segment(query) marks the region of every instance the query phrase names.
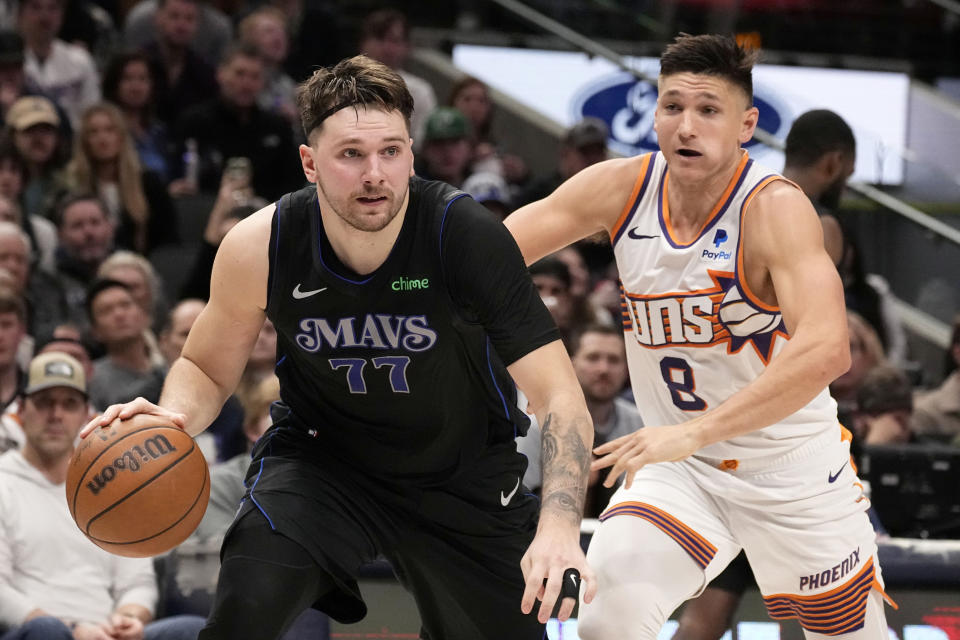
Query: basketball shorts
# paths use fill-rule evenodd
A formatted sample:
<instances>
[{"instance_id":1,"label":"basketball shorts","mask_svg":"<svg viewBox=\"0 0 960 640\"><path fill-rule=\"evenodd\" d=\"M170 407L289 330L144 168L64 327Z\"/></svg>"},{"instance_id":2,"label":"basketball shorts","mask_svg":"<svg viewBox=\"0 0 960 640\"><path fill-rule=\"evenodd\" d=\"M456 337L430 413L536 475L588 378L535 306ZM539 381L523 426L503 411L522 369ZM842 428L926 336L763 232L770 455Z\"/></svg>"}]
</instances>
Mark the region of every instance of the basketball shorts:
<instances>
[{"instance_id":1,"label":"basketball shorts","mask_svg":"<svg viewBox=\"0 0 960 640\"><path fill-rule=\"evenodd\" d=\"M284 422L273 427L256 445L246 482L248 490L234 523L253 508L260 511L273 529L299 543L332 578L338 588L314 606L344 624L363 619L367 609L356 580L362 566L382 556L390 562L400 582L415 596L422 623L422 637L430 638L542 640L544 629L533 613L525 616L519 611L524 587L520 561L535 534L540 503L520 483L527 462L511 442L489 449L474 465L441 488L419 489L363 474L315 446L308 434Z\"/></svg>"},{"instance_id":2,"label":"basketball shorts","mask_svg":"<svg viewBox=\"0 0 960 640\"><path fill-rule=\"evenodd\" d=\"M637 471L630 489L621 486L600 518L636 517L648 520L676 541L703 570L702 590L744 549L772 619L796 618L805 629L832 635L852 630L862 623L867 597L872 587L882 591L882 580L876 552L875 534L865 512L869 505L850 458L849 445L838 425L793 451L773 458L729 461L694 456L678 462L649 465Z\"/></svg>"}]
</instances>

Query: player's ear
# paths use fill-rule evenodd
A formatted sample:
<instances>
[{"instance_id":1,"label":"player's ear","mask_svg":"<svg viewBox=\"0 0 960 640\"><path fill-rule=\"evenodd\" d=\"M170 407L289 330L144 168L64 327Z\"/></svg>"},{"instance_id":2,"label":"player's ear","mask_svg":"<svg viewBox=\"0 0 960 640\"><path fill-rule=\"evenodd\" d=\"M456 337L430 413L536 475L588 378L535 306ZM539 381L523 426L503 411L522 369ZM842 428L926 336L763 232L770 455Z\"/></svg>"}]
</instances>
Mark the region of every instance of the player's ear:
<instances>
[{"instance_id":1,"label":"player's ear","mask_svg":"<svg viewBox=\"0 0 960 640\"><path fill-rule=\"evenodd\" d=\"M302 143L298 148L300 156L303 171L307 180L312 183L317 183L317 172L315 160L312 148Z\"/></svg>"},{"instance_id":2,"label":"player's ear","mask_svg":"<svg viewBox=\"0 0 960 640\"><path fill-rule=\"evenodd\" d=\"M756 107L751 107L744 111L743 117L741 123L741 129L739 139L740 144L745 144L752 139L758 122L759 112Z\"/></svg>"}]
</instances>

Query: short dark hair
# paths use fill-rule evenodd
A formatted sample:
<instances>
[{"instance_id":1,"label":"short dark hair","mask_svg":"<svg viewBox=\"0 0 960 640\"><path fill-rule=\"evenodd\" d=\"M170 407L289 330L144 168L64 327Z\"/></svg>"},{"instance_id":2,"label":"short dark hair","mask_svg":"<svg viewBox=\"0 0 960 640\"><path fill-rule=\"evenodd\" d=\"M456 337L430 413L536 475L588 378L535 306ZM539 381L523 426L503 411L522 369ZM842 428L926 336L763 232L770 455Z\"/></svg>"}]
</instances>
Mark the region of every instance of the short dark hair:
<instances>
[{"instance_id":1,"label":"short dark hair","mask_svg":"<svg viewBox=\"0 0 960 640\"><path fill-rule=\"evenodd\" d=\"M377 39L383 39L391 28L398 23L401 25L403 37L408 40L410 31L409 23L406 17L401 11L394 9L381 9L372 12L362 21L360 32L360 41L362 42L368 38Z\"/></svg>"},{"instance_id":2,"label":"short dark hair","mask_svg":"<svg viewBox=\"0 0 960 640\"><path fill-rule=\"evenodd\" d=\"M413 110L413 100L403 79L389 67L366 56L360 55L340 61L336 66L317 69L309 79L299 85L297 92L297 101L304 131L309 141L326 118L343 108L361 106L389 111L397 110L403 115L408 131Z\"/></svg>"},{"instance_id":3,"label":"short dark hair","mask_svg":"<svg viewBox=\"0 0 960 640\"><path fill-rule=\"evenodd\" d=\"M132 295L130 288L126 283L120 281L107 278L97 278L87 288L85 300L85 307L88 319L93 323L94 319L92 309L94 300L104 291L115 288L121 288Z\"/></svg>"},{"instance_id":4,"label":"short dark hair","mask_svg":"<svg viewBox=\"0 0 960 640\"><path fill-rule=\"evenodd\" d=\"M229 65L236 57L242 57L255 59L262 62L263 58L258 48L254 44L244 41L235 41L228 45L225 49L222 55L218 66L223 67Z\"/></svg>"},{"instance_id":5,"label":"short dark hair","mask_svg":"<svg viewBox=\"0 0 960 640\"><path fill-rule=\"evenodd\" d=\"M620 340L624 340L623 331L622 327L608 324L601 324L595 322L586 326L571 337L569 346L570 346L569 352L571 356L575 356L580 348L583 336L592 333L603 335L618 337Z\"/></svg>"},{"instance_id":6,"label":"short dark hair","mask_svg":"<svg viewBox=\"0 0 960 640\"><path fill-rule=\"evenodd\" d=\"M718 35L691 35L682 33L664 49L660 59L660 78L684 72L716 76L726 79L742 90L748 98L748 104L753 105L752 69L760 55L756 49L740 46L733 37Z\"/></svg>"},{"instance_id":7,"label":"short dark hair","mask_svg":"<svg viewBox=\"0 0 960 640\"><path fill-rule=\"evenodd\" d=\"M106 205L100 197L90 192L71 192L66 194L58 200L54 208L53 220L58 230L62 225L65 211L75 204L88 201L93 202L98 205L105 217L109 217L109 211Z\"/></svg>"},{"instance_id":8,"label":"short dark hair","mask_svg":"<svg viewBox=\"0 0 960 640\"><path fill-rule=\"evenodd\" d=\"M128 65L134 62L141 62L146 66L152 85L153 96L147 108L152 108L152 104L156 99L156 95L161 73L155 60L143 50L125 50L117 53L109 60L103 74L103 80L102 85L104 98L118 106L123 106L118 99L119 85L124 71Z\"/></svg>"},{"instance_id":9,"label":"short dark hair","mask_svg":"<svg viewBox=\"0 0 960 640\"><path fill-rule=\"evenodd\" d=\"M802 167L809 167L819 160L824 154L838 150L854 155L856 150L856 142L852 129L842 117L830 110L820 109L805 112L794 121L786 137L785 150L785 166Z\"/></svg>"},{"instance_id":10,"label":"short dark hair","mask_svg":"<svg viewBox=\"0 0 960 640\"><path fill-rule=\"evenodd\" d=\"M164 7L168 4L170 0L157 0L156 6L158 10ZM199 8L200 0L179 0L179 1L197 5Z\"/></svg>"},{"instance_id":11,"label":"short dark hair","mask_svg":"<svg viewBox=\"0 0 960 640\"><path fill-rule=\"evenodd\" d=\"M908 378L903 372L893 366L883 365L872 368L866 375L857 393L857 408L859 412L871 415L875 415L898 410L911 411L913 407L913 390Z\"/></svg>"},{"instance_id":12,"label":"short dark hair","mask_svg":"<svg viewBox=\"0 0 960 640\"><path fill-rule=\"evenodd\" d=\"M0 167L4 164L8 164L21 173L21 177L25 176L27 168L23 157L13 142L12 136L7 133L0 136Z\"/></svg>"},{"instance_id":13,"label":"short dark hair","mask_svg":"<svg viewBox=\"0 0 960 640\"><path fill-rule=\"evenodd\" d=\"M555 278L563 282L568 290L572 283L572 279L568 265L559 258L548 256L530 265L528 269L530 276L544 275Z\"/></svg>"}]
</instances>

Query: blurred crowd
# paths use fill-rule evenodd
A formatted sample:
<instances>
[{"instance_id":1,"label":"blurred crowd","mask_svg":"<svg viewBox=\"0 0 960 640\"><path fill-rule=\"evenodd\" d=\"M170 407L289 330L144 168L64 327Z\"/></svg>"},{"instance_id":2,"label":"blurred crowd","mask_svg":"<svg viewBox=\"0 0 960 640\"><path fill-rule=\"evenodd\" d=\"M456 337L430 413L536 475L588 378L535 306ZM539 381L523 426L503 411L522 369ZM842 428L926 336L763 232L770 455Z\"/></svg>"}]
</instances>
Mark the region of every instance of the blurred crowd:
<instances>
[{"instance_id":1,"label":"blurred crowd","mask_svg":"<svg viewBox=\"0 0 960 640\"><path fill-rule=\"evenodd\" d=\"M301 0L236 0L218 3L195 0L7 0L0 3L0 406L0 451L21 452L30 464L54 414L38 411L43 373L30 364L50 353L66 354L69 367L78 366L86 400L68 427L78 429L91 413L140 395L156 403L169 365L178 357L191 326L205 305L214 255L222 238L241 218L305 183L296 146L305 140L295 101L295 87L316 67L362 51L402 74L416 102L412 125L418 175L459 186L501 219L525 203L545 197L570 176L608 156L606 123L587 117L563 135L553 173L534 176L522 154L493 135L496 110L489 87L474 77L461 77L446 96L405 68L411 49L410 26L404 13L390 9L372 11L349 29L324 4ZM787 164L779 169L805 191L822 215L826 245L844 281L849 311L851 369L830 387L856 446L879 444L960 446L960 320L955 322L943 369L922 378L943 380L937 388L916 389L904 332L883 278L863 271L855 238L844 227L839 198L852 171L856 144L849 126L831 112L816 111L798 118L787 141ZM609 238L589 238L531 266L533 279L564 337L595 424L597 445L643 427L630 392L621 324L621 296ZM212 540L223 534L241 496L248 448L269 425L269 405L280 396L274 370L276 334L269 321L264 325L240 384L212 426L198 439L214 470L210 510L194 540ZM112 584L103 594L114 602L68 604L86 609L58 615L75 638L77 625L92 622L118 630L130 614L146 623L162 611L156 589L134 590L141 608L131 613ZM17 524L0 510L0 627L18 628L35 608L5 606L21 587L13 558ZM539 484L537 431L519 444L532 461L526 482L533 489ZM597 516L610 495L594 477L586 516ZM0 501L13 475L0 463ZM54 529L46 532L52 542L79 532ZM161 279L159 265L178 274L175 284Z\"/></svg>"}]
</instances>

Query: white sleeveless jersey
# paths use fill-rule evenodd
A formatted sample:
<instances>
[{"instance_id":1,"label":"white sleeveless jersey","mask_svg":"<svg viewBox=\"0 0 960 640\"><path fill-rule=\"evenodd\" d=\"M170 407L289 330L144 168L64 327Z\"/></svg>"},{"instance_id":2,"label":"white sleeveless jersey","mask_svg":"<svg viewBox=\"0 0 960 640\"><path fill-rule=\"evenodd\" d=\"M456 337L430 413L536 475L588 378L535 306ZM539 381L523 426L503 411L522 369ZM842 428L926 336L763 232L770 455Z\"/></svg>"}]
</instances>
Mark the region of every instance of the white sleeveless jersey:
<instances>
[{"instance_id":1,"label":"white sleeveless jersey","mask_svg":"<svg viewBox=\"0 0 960 640\"><path fill-rule=\"evenodd\" d=\"M745 152L730 183L695 239L686 245L677 241L672 233L666 193L669 174L665 160L660 152L644 155L638 177L628 201L611 234L621 281L621 306L630 376L637 404L646 425L674 425L710 411L758 377L789 339L778 309L763 303L750 293L743 274L741 235L743 215L754 195L771 182L785 178L751 161ZM837 429L836 404L825 389L806 406L780 423L700 449L698 455L727 461L773 456L788 452L829 429Z\"/></svg>"}]
</instances>

